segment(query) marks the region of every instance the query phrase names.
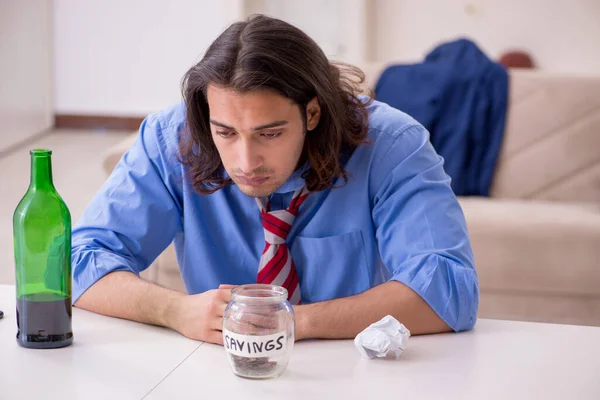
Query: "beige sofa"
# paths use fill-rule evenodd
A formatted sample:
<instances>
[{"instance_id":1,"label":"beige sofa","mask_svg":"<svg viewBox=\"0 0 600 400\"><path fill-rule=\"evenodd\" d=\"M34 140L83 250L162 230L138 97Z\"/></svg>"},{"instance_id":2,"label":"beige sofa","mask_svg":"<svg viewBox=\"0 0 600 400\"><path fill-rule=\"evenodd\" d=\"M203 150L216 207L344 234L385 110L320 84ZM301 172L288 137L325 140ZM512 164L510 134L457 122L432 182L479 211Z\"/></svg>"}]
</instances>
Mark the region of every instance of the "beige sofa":
<instances>
[{"instance_id":1,"label":"beige sofa","mask_svg":"<svg viewBox=\"0 0 600 400\"><path fill-rule=\"evenodd\" d=\"M459 198L465 213L474 251L481 292L479 317L593 325L600 325L600 77L559 76L533 70L510 70L510 95L505 136L496 171L490 198ZM173 249L171 245L142 276L147 279L184 292ZM109 174L135 137L135 133L107 153L104 166ZM367 76L366 88L373 87L385 64L361 65Z\"/></svg>"}]
</instances>

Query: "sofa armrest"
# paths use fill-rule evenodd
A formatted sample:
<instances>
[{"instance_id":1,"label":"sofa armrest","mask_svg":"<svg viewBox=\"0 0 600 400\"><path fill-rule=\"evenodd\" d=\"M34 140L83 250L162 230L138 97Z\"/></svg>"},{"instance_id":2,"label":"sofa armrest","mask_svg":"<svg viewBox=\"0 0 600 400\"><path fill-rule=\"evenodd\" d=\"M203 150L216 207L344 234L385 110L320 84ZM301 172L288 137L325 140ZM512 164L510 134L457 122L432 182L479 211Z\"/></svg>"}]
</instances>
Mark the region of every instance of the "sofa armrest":
<instances>
[{"instance_id":1,"label":"sofa armrest","mask_svg":"<svg viewBox=\"0 0 600 400\"><path fill-rule=\"evenodd\" d=\"M132 145L137 137L138 133L137 131L127 136L127 137L110 148L105 152L103 160L103 168L106 174L110 175L124 154Z\"/></svg>"}]
</instances>

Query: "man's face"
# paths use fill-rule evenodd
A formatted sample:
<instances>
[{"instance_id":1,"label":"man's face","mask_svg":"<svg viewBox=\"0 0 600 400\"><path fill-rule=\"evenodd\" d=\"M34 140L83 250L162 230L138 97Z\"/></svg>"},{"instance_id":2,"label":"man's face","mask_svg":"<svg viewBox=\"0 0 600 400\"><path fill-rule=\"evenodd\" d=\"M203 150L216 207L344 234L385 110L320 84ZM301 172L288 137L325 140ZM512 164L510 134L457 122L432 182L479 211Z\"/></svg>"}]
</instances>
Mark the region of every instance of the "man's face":
<instances>
[{"instance_id":1,"label":"man's face","mask_svg":"<svg viewBox=\"0 0 600 400\"><path fill-rule=\"evenodd\" d=\"M261 91L257 92L237 93L229 89L209 84L207 91L212 136L225 169L231 178L244 194L253 197L266 197L282 186L293 173L301 155L306 135L299 107L289 99L272 92ZM312 112L309 116L309 130L316 126ZM313 104L306 109L315 109Z\"/></svg>"}]
</instances>

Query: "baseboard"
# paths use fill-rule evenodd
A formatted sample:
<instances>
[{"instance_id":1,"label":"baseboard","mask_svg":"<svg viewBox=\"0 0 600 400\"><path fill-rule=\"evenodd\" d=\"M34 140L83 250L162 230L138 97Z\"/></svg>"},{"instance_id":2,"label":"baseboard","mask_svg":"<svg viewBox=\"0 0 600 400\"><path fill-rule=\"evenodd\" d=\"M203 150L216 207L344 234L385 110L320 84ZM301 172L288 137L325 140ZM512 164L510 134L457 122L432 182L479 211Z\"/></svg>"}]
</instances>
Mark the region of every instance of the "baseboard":
<instances>
[{"instance_id":1,"label":"baseboard","mask_svg":"<svg viewBox=\"0 0 600 400\"><path fill-rule=\"evenodd\" d=\"M98 129L117 130L136 131L145 117L130 117L112 116L90 115L60 114L55 114L54 123L55 128Z\"/></svg>"}]
</instances>

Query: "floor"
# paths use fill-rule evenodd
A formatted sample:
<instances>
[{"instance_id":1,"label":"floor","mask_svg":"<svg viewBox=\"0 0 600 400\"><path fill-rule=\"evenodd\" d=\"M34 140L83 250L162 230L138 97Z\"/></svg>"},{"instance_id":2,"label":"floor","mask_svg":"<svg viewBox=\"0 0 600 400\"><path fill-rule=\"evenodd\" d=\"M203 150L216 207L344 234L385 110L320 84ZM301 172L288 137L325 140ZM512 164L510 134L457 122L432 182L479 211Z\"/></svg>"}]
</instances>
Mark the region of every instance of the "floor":
<instances>
[{"instance_id":1,"label":"floor","mask_svg":"<svg viewBox=\"0 0 600 400\"><path fill-rule=\"evenodd\" d=\"M12 224L12 215L29 184L30 174L30 165L29 150L35 148L50 148L53 152L53 171L55 187L66 203L71 213L73 224L78 220L87 205L105 180L106 176L102 168L103 154L112 146L125 138L130 131L54 130L37 136L27 142L0 153L0 284L14 284L14 266Z\"/></svg>"}]
</instances>

